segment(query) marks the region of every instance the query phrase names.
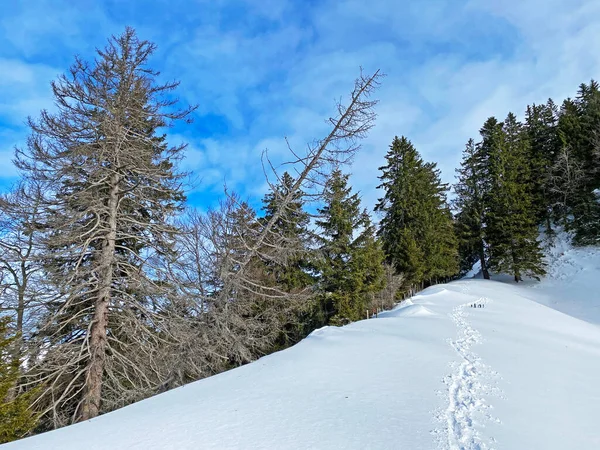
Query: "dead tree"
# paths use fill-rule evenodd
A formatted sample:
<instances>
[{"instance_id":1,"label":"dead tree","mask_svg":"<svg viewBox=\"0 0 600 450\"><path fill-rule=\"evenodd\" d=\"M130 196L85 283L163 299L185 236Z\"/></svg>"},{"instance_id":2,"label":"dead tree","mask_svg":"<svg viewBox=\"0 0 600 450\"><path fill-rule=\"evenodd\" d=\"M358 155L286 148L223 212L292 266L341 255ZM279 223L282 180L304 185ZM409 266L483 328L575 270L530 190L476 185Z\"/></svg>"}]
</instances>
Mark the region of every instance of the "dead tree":
<instances>
[{"instance_id":1,"label":"dead tree","mask_svg":"<svg viewBox=\"0 0 600 450\"><path fill-rule=\"evenodd\" d=\"M236 271L225 275L226 279L242 290L249 290L265 296L286 296L277 289L254 283L251 278L246 277L246 272L253 258L260 257L273 259L279 257L280 251L287 252L290 246L282 242L285 238L273 233L275 225L288 209L290 204L297 200L295 192L301 189L313 201L319 201L322 197L323 190L332 168L350 161L360 146L360 141L374 125L376 116L374 109L377 102L370 98L380 82L381 75L378 71L370 76L359 75L347 104L339 102L336 106L337 115L328 119L331 129L327 136L310 144L304 154L300 154L289 146L290 153L295 158L284 164L293 166L297 174L294 183L290 190L279 198L278 208L269 219L252 238L244 240L247 250L240 259L236 261ZM267 157L266 159L276 178L281 179ZM272 255L265 254L263 250L265 247L272 251ZM269 185L274 190L273 182Z\"/></svg>"},{"instance_id":2,"label":"dead tree","mask_svg":"<svg viewBox=\"0 0 600 450\"><path fill-rule=\"evenodd\" d=\"M274 206L267 217L258 217L234 194L230 194L220 208L205 215L193 214L188 222L187 232L182 237L180 263L173 266L173 272L183 279L182 308L189 310L191 302L196 324L192 321L183 322L174 333L180 336L183 348L193 349L181 364L193 364L189 371L200 373L202 367L208 367L208 372L221 370L251 361L272 350L286 323L293 323L299 311L309 306L309 300L314 293L311 286L292 286L281 281L273 267L284 268L310 250L298 237L284 231L296 220L297 203L320 202L326 181L332 169L351 160L360 143L374 124L376 101L370 98L379 83L381 75L377 72L370 76L360 75L346 104L338 103L336 115L328 120L330 131L323 139L314 141L302 154L288 146L292 158L282 166L296 172L292 182L282 182L284 176L279 174L265 155L265 166L271 170L270 190ZM188 369L180 368L177 373L184 373Z\"/></svg>"},{"instance_id":3,"label":"dead tree","mask_svg":"<svg viewBox=\"0 0 600 450\"><path fill-rule=\"evenodd\" d=\"M43 212L45 229L50 231L44 241L44 268L57 293L48 306L48 310L39 332L39 355L29 372L31 384L41 384L45 387L38 403L53 427L94 417L101 412L148 395L161 383L150 364L140 367L140 361L154 359L161 344L166 340L163 309L171 287L165 280L165 260L175 258L174 239L178 231L171 220L182 208L181 176L174 170L184 146L170 147L156 130L188 116L190 109L177 110L170 94L178 83L156 84L156 73L146 65L155 48L152 43L139 40L129 27L121 36L112 38L91 65L77 57L70 71L51 84L57 107L56 114L44 110L38 120L29 119L31 134L26 148L17 150L16 163L26 177L44 186Z\"/></svg>"}]
</instances>

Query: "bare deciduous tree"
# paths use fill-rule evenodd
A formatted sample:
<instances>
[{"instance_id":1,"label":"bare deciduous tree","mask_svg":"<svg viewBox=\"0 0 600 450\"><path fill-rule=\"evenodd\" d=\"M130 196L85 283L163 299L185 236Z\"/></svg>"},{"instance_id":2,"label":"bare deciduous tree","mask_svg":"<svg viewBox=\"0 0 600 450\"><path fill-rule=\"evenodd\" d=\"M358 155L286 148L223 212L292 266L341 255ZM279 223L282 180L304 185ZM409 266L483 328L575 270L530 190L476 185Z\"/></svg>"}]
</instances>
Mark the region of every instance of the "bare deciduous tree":
<instances>
[{"instance_id":1,"label":"bare deciduous tree","mask_svg":"<svg viewBox=\"0 0 600 450\"><path fill-rule=\"evenodd\" d=\"M553 207L558 213L562 219L565 226L568 226L568 217L569 211L572 207L577 194L581 187L584 181L585 173L582 164L572 153L569 147L565 145L559 152L553 165L549 171L547 184L550 193L555 200Z\"/></svg>"},{"instance_id":2,"label":"bare deciduous tree","mask_svg":"<svg viewBox=\"0 0 600 450\"><path fill-rule=\"evenodd\" d=\"M385 277L384 288L379 292L374 294L370 307L370 311L381 311L393 308L402 298L398 298L398 295L403 285L403 274L397 274L393 266L384 263L384 279Z\"/></svg>"},{"instance_id":3,"label":"bare deciduous tree","mask_svg":"<svg viewBox=\"0 0 600 450\"><path fill-rule=\"evenodd\" d=\"M24 343L35 329L41 314L44 310L49 288L44 281L43 266L39 253L39 242L45 231L39 227L42 220L41 189L38 185L21 183L11 192L0 197L0 313L7 314L13 318L15 326L14 359L23 359Z\"/></svg>"}]
</instances>

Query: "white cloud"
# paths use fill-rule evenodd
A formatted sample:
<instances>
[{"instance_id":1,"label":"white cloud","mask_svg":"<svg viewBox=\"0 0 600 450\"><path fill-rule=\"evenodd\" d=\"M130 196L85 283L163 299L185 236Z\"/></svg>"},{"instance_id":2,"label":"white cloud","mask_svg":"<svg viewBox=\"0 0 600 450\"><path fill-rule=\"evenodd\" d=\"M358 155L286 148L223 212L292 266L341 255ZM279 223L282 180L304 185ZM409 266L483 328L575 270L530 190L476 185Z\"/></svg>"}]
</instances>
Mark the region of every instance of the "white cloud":
<instances>
[{"instance_id":1,"label":"white cloud","mask_svg":"<svg viewBox=\"0 0 600 450\"><path fill-rule=\"evenodd\" d=\"M189 9L198 19L193 28L160 31L150 20L141 24L140 34L157 41L164 77L182 79L179 95L191 103L199 103L199 119L176 137L191 142L183 167L195 171L202 182L197 189L219 194L224 182L245 194L260 197L265 186L259 158L266 147L277 164L286 156L285 135L296 150L325 132L325 120L333 111L334 101L348 93L361 65L368 71L381 68L387 75L379 92L378 121L352 166L352 181L370 207L379 194L375 189L380 164L394 135L408 135L426 159L438 161L445 181L452 181L466 139L475 136L488 115L497 115L501 120L510 110L521 115L528 102L544 103L549 96L558 101L575 93L578 84L600 74L600 56L594 47L600 32L600 2L551 0L490 2L485 0L428 2L381 0L323 1L301 9L292 1L259 2L240 0L240 9L244 15L232 28L223 12L227 8L236 9L228 2L202 0ZM0 74L10 87L0 88L0 116L19 117L34 113L45 100L35 86L54 69L40 66L16 67ZM200 133L203 117L218 115L225 123L225 130ZM27 95L7 103L5 92L16 88ZM26 25L38 37L30 43L34 50L47 31ZM102 33L119 25L102 18ZM82 18L69 18L81 28ZM89 47L87 41L68 44Z\"/></svg>"},{"instance_id":2,"label":"white cloud","mask_svg":"<svg viewBox=\"0 0 600 450\"><path fill-rule=\"evenodd\" d=\"M118 32L101 6L100 2L76 2L68 0L33 0L26 2L12 2L0 16L0 30L3 42L3 48L0 52L8 52L12 48L14 54L27 59L52 57L69 61L73 55L63 53L65 47L75 51L79 54L83 53L82 44L87 38L92 48L99 42L103 42L110 33ZM101 40L94 42L89 41L94 35Z\"/></svg>"},{"instance_id":3,"label":"white cloud","mask_svg":"<svg viewBox=\"0 0 600 450\"><path fill-rule=\"evenodd\" d=\"M3 58L0 57L0 178L11 179L17 176L17 172L12 162L15 146L19 146L24 144L27 132L25 124L28 115L35 115L43 108L51 108L53 104L51 96L50 82L56 75L58 71L44 64L28 64L19 60Z\"/></svg>"},{"instance_id":4,"label":"white cloud","mask_svg":"<svg viewBox=\"0 0 600 450\"><path fill-rule=\"evenodd\" d=\"M3 123L22 124L28 115L34 114L41 109L50 107L52 103L50 81L55 78L59 71L49 66L42 64L29 64L19 60L0 57L0 119Z\"/></svg>"},{"instance_id":5,"label":"white cloud","mask_svg":"<svg viewBox=\"0 0 600 450\"><path fill-rule=\"evenodd\" d=\"M219 148L238 148L245 168L226 158L214 164L225 172L236 174L236 182L255 184L259 154L252 144L266 138L271 148L283 149L277 143L280 136L291 135L296 145L321 135L324 130L323 121L332 110L334 99L347 93L360 65L370 68L381 67L388 75L379 93L378 122L354 161L352 181L371 207L379 195L375 189L379 167L394 135L407 134L427 160L438 161L445 181L452 182L464 143L470 137L475 137L487 116L496 115L501 119L511 110L521 115L527 103L542 103L550 96L559 101L574 92L578 84L597 74L600 68L600 57L594 53L594 36L600 35L600 11L584 3L566 5L558 0L547 7L545 2L494 2L474 1L464 7L436 1L434 8L392 7L395 2L362 2L354 1L326 3L314 13L311 32L317 37L301 55L289 55L291 67L283 83L268 93L243 139L249 145L240 145L239 137L233 142L219 141ZM226 78L226 90L240 103L246 95L253 99L252 90L264 75L272 55L281 55L282 48L291 51L303 39L297 36L289 47L270 41L267 35L261 42L261 52L256 60L258 68L242 55L239 79ZM502 51L492 49L474 59L460 52L469 42L457 35L469 17L484 17L492 24L490 31L512 32L511 47ZM433 52L416 61L406 56L402 45L418 48L428 43L458 42L457 47L441 53ZM392 27L392 36L382 40L365 38L359 45L348 46L347 41L356 42L356 36L352 37L353 28L362 29L368 27ZM473 22L474 33L486 33L486 24ZM239 54L225 54L225 58L238 58ZM241 43L239 48L252 49L251 45ZM215 61L224 55L216 53ZM235 111L236 103L228 105ZM545 11L541 19L538 11Z\"/></svg>"}]
</instances>

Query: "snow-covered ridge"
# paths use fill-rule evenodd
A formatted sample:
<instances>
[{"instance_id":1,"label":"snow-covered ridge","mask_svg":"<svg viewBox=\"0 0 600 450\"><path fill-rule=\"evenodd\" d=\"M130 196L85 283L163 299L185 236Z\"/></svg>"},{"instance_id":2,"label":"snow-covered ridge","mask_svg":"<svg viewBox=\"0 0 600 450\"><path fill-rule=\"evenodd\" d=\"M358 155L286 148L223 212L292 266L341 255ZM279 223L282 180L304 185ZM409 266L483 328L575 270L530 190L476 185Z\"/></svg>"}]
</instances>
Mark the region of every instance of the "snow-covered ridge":
<instances>
[{"instance_id":1,"label":"snow-covered ridge","mask_svg":"<svg viewBox=\"0 0 600 450\"><path fill-rule=\"evenodd\" d=\"M549 275L540 283L513 284L472 279L431 287L390 312L340 328L326 327L316 331L298 345L245 366L157 396L90 421L7 445L3 449L246 449L562 449L600 449L600 382L600 327L597 312L600 308L599 282L600 254L597 249L576 249L560 244L549 254ZM547 304L587 320L581 320L541 304Z\"/></svg>"}]
</instances>

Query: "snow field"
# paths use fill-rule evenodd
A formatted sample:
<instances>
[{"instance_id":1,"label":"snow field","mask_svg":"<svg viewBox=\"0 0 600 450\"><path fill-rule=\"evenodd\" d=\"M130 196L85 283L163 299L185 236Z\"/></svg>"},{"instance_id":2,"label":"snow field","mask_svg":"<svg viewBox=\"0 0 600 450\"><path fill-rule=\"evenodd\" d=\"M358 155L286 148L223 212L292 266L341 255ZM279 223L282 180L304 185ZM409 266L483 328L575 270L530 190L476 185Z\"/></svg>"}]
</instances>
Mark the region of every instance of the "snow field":
<instances>
[{"instance_id":1,"label":"snow field","mask_svg":"<svg viewBox=\"0 0 600 450\"><path fill-rule=\"evenodd\" d=\"M245 366L163 394L89 421L4 446L8 449L88 449L436 449L600 449L600 430L596 422L600 414L600 327L560 313L533 301L540 290L483 280L463 280L430 288L393 310L380 314L378 319L365 320L341 328L327 327L316 331L298 345ZM486 308L469 308L474 303L484 303Z\"/></svg>"}]
</instances>

